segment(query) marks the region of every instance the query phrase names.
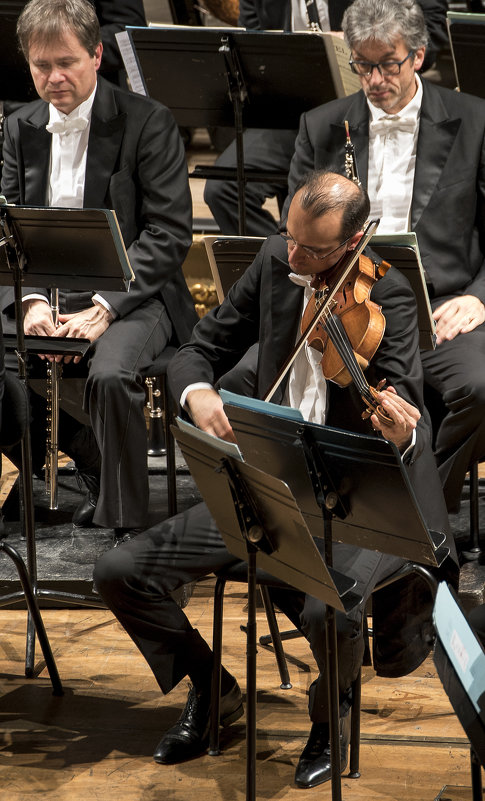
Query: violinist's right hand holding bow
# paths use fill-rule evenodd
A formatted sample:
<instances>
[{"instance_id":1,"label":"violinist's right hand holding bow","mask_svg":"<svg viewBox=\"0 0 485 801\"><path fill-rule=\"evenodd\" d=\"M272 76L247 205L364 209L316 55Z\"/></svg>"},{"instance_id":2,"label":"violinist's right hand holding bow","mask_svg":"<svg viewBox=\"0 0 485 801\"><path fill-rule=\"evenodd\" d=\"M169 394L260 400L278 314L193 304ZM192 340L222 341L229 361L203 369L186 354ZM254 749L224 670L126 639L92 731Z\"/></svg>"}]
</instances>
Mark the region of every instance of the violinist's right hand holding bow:
<instances>
[{"instance_id":1,"label":"violinist's right hand holding bow","mask_svg":"<svg viewBox=\"0 0 485 801\"><path fill-rule=\"evenodd\" d=\"M393 386L387 386L385 390L379 392L378 399L387 415L393 420L393 424L387 424L378 418L376 414L372 414L370 419L374 429L380 432L384 438L394 443L402 453L411 444L414 431L421 416L419 410L410 403L398 395Z\"/></svg>"}]
</instances>

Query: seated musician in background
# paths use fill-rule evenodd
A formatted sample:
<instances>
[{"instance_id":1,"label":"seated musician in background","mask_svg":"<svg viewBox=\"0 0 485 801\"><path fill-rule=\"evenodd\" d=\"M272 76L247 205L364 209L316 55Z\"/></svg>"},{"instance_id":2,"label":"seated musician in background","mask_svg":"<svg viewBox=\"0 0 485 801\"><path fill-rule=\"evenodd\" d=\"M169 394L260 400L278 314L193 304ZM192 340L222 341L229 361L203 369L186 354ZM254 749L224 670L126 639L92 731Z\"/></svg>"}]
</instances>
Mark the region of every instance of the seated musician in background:
<instances>
[{"instance_id":1,"label":"seated musician in background","mask_svg":"<svg viewBox=\"0 0 485 801\"><path fill-rule=\"evenodd\" d=\"M147 441L144 415L145 393L142 372L147 370L170 341L186 342L197 317L180 267L191 242L191 204L184 151L176 125L168 109L147 98L126 92L96 75L102 58L99 24L92 5L86 0L31 0L18 20L18 36L40 98L6 118L2 190L10 203L45 206L114 208L136 279L128 292L60 292L60 325L56 330L45 292L27 291L23 299L24 329L27 334L88 338L93 343L83 360L64 358L63 375L87 377L83 406L90 416L92 430L65 413L60 416L59 445L73 459L91 492L75 513L74 522L79 525L95 524L114 529L119 537L147 525L148 501ZM33 394L32 440L35 446L44 429L39 417L46 411L43 399ZM2 290L2 308L12 315L11 290ZM42 458L34 446L34 469L42 466ZM45 364L34 357L30 366L37 371Z\"/></svg>"},{"instance_id":2,"label":"seated musician in background","mask_svg":"<svg viewBox=\"0 0 485 801\"><path fill-rule=\"evenodd\" d=\"M215 387L255 341L260 343L254 396L262 398L294 347L304 307L313 291L310 285L313 276L327 273L357 246L369 211L369 200L364 190L340 175L326 172L311 174L295 194L289 211L287 235L269 237L251 266L229 292L221 306L204 317L195 328L190 342L180 348L168 371L173 391L196 425L207 432L231 441L235 438ZM143 654L165 694L187 675L192 684L182 717L162 738L153 756L158 763L176 763L205 752L208 740L212 651L170 595L176 588L234 562L204 504L199 504L103 555L95 567L94 579L99 592ZM386 322L382 342L370 364L367 379L376 386L383 377L389 383L377 396L393 423L383 423L373 414L369 421L362 421L362 402L354 388L343 389L324 380L319 360L310 346L300 352L291 370L272 399L300 409L306 419L354 431L374 433L390 440L399 447L428 525L435 530L447 531L447 515L426 424L423 418L422 377L414 296L405 278L392 267L372 288L371 299L382 307ZM396 676L414 670L429 652L431 630L429 593L420 580L405 580L384 591L374 609L375 666L381 675ZM357 580L356 591L364 597L362 605L348 616L337 613L341 731L341 768L346 768L349 730L350 685L358 673L363 658L362 612L375 584L402 564L397 558L341 544L334 544L333 567ZM273 593L278 606L308 638L321 674L310 689L311 734L296 769L296 783L301 787L312 787L330 779L328 712L326 682L323 676L325 658L324 603L296 591ZM242 715L241 696L235 677L223 670L221 722L226 726Z\"/></svg>"},{"instance_id":3,"label":"seated musician in background","mask_svg":"<svg viewBox=\"0 0 485 801\"><path fill-rule=\"evenodd\" d=\"M442 398L447 411L435 434L435 451L449 511L458 508L464 479L470 463L485 456L485 261L485 193L484 189L485 101L431 84L417 74L423 62L427 37L425 22L420 7L411 0L356 0L343 17L343 30L352 55L353 68L359 75L363 91L316 108L302 116L289 176L290 198L307 170L333 166L344 167L345 121L349 124L361 181L370 195L372 216L380 217L379 233L416 231L436 326L437 350L421 352L425 381Z\"/></svg>"},{"instance_id":4,"label":"seated musician in background","mask_svg":"<svg viewBox=\"0 0 485 801\"><path fill-rule=\"evenodd\" d=\"M239 25L248 29L302 31L311 28L312 19L316 19L322 31L340 31L343 14L352 0L282 0L275 2L268 0L240 0ZM256 170L288 173L294 150L296 130L254 129L246 129L243 137L245 166ZM246 234L256 236L267 236L277 231L277 223L272 215L263 205L267 199L276 196L282 204L287 194L287 185L250 181L245 186L246 208ZM228 235L238 235L238 195L236 182L211 180L206 183L204 197L222 233ZM447 42L446 21L447 0L418 0L424 11L430 42L422 67L427 70L434 63L438 50ZM236 150L234 142L216 160L216 165L236 168Z\"/></svg>"}]
</instances>

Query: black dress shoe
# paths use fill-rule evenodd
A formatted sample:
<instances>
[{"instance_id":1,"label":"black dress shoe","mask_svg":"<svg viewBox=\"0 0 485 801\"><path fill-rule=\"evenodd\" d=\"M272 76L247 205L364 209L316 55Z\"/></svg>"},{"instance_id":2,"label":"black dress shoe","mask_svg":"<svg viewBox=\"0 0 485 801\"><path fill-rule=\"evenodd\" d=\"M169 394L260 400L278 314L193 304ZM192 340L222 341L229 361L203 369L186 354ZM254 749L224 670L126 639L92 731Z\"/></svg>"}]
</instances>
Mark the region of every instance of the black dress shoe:
<instances>
[{"instance_id":1,"label":"black dress shoe","mask_svg":"<svg viewBox=\"0 0 485 801\"><path fill-rule=\"evenodd\" d=\"M100 491L99 475L78 470L78 480L80 487L84 484L87 489L85 496L74 512L72 522L75 527L91 527Z\"/></svg>"},{"instance_id":2,"label":"black dress shoe","mask_svg":"<svg viewBox=\"0 0 485 801\"><path fill-rule=\"evenodd\" d=\"M142 528L138 528L120 527L114 529L114 543L113 547L118 547L124 543L129 541L133 539L146 530L147 529Z\"/></svg>"},{"instance_id":3,"label":"black dress shoe","mask_svg":"<svg viewBox=\"0 0 485 801\"><path fill-rule=\"evenodd\" d=\"M210 714L210 692L197 693L194 687L190 687L187 702L182 714L176 724L164 734L155 751L153 757L156 762L163 764L175 764L189 759L199 755L207 749L209 738ZM220 726L228 726L243 715L242 699L240 689L235 679L233 686L226 694L221 697L220 714Z\"/></svg>"},{"instance_id":4,"label":"black dress shoe","mask_svg":"<svg viewBox=\"0 0 485 801\"><path fill-rule=\"evenodd\" d=\"M328 723L313 723L308 741L300 757L295 774L295 781L297 786L303 788L312 788L331 779L331 761ZM350 714L340 719L340 769L342 773L347 766L350 735Z\"/></svg>"}]
</instances>

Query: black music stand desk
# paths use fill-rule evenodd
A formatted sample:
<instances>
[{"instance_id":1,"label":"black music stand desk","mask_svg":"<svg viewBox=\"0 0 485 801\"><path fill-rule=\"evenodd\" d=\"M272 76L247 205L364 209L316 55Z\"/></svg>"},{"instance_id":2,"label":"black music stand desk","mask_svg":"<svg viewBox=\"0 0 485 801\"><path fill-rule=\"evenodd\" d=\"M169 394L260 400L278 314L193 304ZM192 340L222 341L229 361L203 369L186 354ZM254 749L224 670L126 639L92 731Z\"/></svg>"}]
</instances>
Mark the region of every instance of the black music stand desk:
<instances>
[{"instance_id":1,"label":"black music stand desk","mask_svg":"<svg viewBox=\"0 0 485 801\"><path fill-rule=\"evenodd\" d=\"M134 277L126 252L115 212L103 209L74 209L7 205L4 198L0 200L0 225L3 237L0 241L0 285L13 286L12 301L15 309L16 341L20 379L27 384L26 362L28 354L23 330L22 287L34 287L86 290L127 290ZM32 487L32 468L29 426L22 441L22 492L27 553L27 567L35 598L41 596L99 607L105 607L99 597L56 591L37 587L37 568L34 513ZM32 675L35 643L35 632L29 615L27 638L26 675ZM90 342L70 339L67 344L67 352L82 355L89 346ZM29 352L51 352L42 349L46 338L40 343L30 338ZM23 596L23 592L13 592L2 598L2 606ZM54 343L57 349L63 340L54 338Z\"/></svg>"},{"instance_id":2,"label":"black music stand desk","mask_svg":"<svg viewBox=\"0 0 485 801\"><path fill-rule=\"evenodd\" d=\"M301 542L313 536L324 536L327 570L331 569L332 541L337 540L399 556L409 560L439 566L449 553L444 534L429 532L419 511L397 449L385 440L307 423L294 410L221 392L229 418L247 461L242 463L220 453L226 444L219 445L219 453L208 435L175 433L193 476L219 528L229 550L241 559L248 558L241 545L239 520L234 508L233 486L243 482L258 513L256 527L269 532L267 550L263 539L263 553L258 551L258 562L265 570L299 589L327 602L327 638L332 768L332 800L341 801L338 737L338 695L336 691L337 655L334 609L343 609L313 590L305 572L316 568L305 557ZM261 513L262 492L273 497L296 499L301 516L293 534L288 533L289 515L283 505L278 513L269 507ZM219 485L228 461L236 476L228 490ZM282 571L279 555L288 538L290 556ZM345 594L334 599L343 602ZM245 424L238 425L242 414ZM248 773L248 782L254 780Z\"/></svg>"},{"instance_id":3,"label":"black music stand desk","mask_svg":"<svg viewBox=\"0 0 485 801\"><path fill-rule=\"evenodd\" d=\"M192 177L236 179L238 183L239 217L239 234L245 235L245 209L244 186L247 180L279 181L286 184L286 175L244 170L243 128L297 129L303 112L360 88L359 78L350 71L346 45L340 40L340 59L329 38L322 34L249 31L238 28L220 28L180 26L134 27L127 26L126 31L116 36L132 88L161 102L171 110L178 125L188 127L235 127L237 162L236 176L221 168L195 168Z\"/></svg>"}]
</instances>

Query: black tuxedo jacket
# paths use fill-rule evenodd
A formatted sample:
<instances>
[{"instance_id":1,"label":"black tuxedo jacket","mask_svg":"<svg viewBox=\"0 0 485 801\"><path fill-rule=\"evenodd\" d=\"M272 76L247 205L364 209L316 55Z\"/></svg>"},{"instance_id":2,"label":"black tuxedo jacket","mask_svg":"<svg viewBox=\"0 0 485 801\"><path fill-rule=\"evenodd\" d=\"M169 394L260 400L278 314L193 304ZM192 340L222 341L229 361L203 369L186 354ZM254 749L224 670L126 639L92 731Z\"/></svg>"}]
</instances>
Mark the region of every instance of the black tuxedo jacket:
<instances>
[{"instance_id":1,"label":"black tuxedo jacket","mask_svg":"<svg viewBox=\"0 0 485 801\"><path fill-rule=\"evenodd\" d=\"M240 11L239 25L247 28L268 30L281 29L291 31L291 0L240 0L239 7ZM448 40L446 25L447 0L418 0L423 10L429 35L429 43L423 68L427 69L434 62L437 52ZM342 16L353 0L328 0L330 26L332 30L341 30Z\"/></svg>"},{"instance_id":2,"label":"black tuxedo jacket","mask_svg":"<svg viewBox=\"0 0 485 801\"><path fill-rule=\"evenodd\" d=\"M303 299L303 288L290 282L286 244L281 237L273 236L267 240L253 263L230 291L221 306L204 317L195 327L191 341L180 348L169 366L169 378L174 397L179 398L188 385L198 381L213 384L233 367L252 344L259 342L255 397L263 397L294 345L299 328ZM399 394L423 410L421 361L419 355L414 295L406 279L392 267L372 289L371 298L381 306L387 321L383 340L366 373L371 385L385 377ZM431 609L429 597L417 581L411 580L379 592L374 611L380 633L378 648L379 662L377 666L381 675L402 675L418 666L429 650L429 644L421 634L428 624ZM430 444L429 430L424 417L418 423L416 443L407 465L407 471L429 528L449 533L448 521L440 482ZM330 383L328 424L339 428L370 433L372 427L361 419L362 402L353 389L342 389ZM283 399L285 381L272 399L277 403ZM403 620L414 622L403 635ZM452 555L456 557L452 538L447 536Z\"/></svg>"},{"instance_id":3,"label":"black tuxedo jacket","mask_svg":"<svg viewBox=\"0 0 485 801\"><path fill-rule=\"evenodd\" d=\"M197 319L181 268L192 239L191 218L191 202L184 149L175 123L169 110L155 101L122 90L99 77L92 115L87 156L84 198L84 207L115 209L123 238L136 279L129 292L101 292L121 318L150 298L159 298L165 304L179 342L187 341ZM2 190L10 203L45 207L48 189L51 136L45 129L48 118L48 104L38 99L8 117L5 123L4 164L2 179ZM8 292L4 294L3 309L12 300Z\"/></svg>"},{"instance_id":4,"label":"black tuxedo jacket","mask_svg":"<svg viewBox=\"0 0 485 801\"><path fill-rule=\"evenodd\" d=\"M447 297L463 294L474 294L485 304L485 101L440 87L423 80L423 93L411 211L411 228L417 235L433 307ZM361 90L354 95L320 106L302 115L289 175L289 199L293 195L297 181L311 169L329 168L344 173L345 120L348 120L361 180L366 187L368 168L368 107L364 94Z\"/></svg>"}]
</instances>

